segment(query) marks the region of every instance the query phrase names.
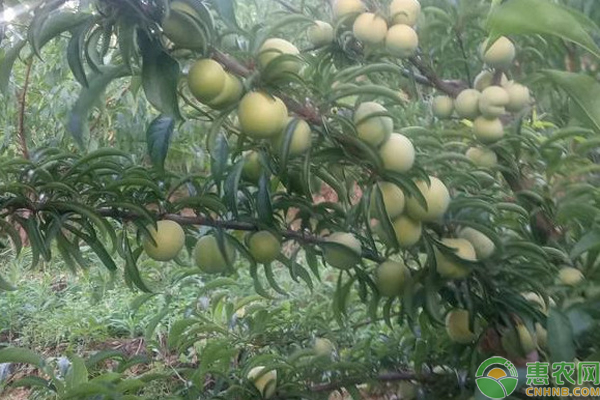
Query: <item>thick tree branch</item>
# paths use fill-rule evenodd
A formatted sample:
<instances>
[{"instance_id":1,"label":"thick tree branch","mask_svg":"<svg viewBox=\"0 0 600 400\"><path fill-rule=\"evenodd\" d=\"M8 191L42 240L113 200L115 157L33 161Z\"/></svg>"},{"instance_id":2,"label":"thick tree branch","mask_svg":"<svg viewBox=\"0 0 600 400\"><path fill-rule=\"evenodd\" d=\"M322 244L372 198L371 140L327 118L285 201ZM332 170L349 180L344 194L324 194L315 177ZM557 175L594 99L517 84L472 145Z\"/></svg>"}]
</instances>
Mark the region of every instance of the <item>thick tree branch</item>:
<instances>
[{"instance_id":1,"label":"thick tree branch","mask_svg":"<svg viewBox=\"0 0 600 400\"><path fill-rule=\"evenodd\" d=\"M161 213L154 216L159 220L169 220L174 221L182 225L190 225L205 226L230 230L247 231L256 231L260 229L256 224L244 222L228 220L222 220L211 218L204 216L192 216L169 213ZM317 236L307 232L289 229L280 231L281 235L285 238L303 244L320 245L327 242L324 237ZM101 216L122 221L132 221L142 219L143 216L135 212L119 210L115 208L100 208L95 211ZM25 211L29 212L34 215L39 212L43 211L43 207L38 207L33 203L26 203L24 204L14 204L8 208L9 214L13 214ZM386 260L375 253L366 249L361 256L364 258L378 263Z\"/></svg>"},{"instance_id":2,"label":"thick tree branch","mask_svg":"<svg viewBox=\"0 0 600 400\"><path fill-rule=\"evenodd\" d=\"M244 78L250 76L252 72L250 69L243 65L237 60L226 54L217 49L213 49L213 59L223 65L227 69L239 76Z\"/></svg>"},{"instance_id":3,"label":"thick tree branch","mask_svg":"<svg viewBox=\"0 0 600 400\"><path fill-rule=\"evenodd\" d=\"M18 129L18 136L20 143L22 154L25 159L29 159L29 152L27 144L27 139L25 129L25 120L26 98L29 86L30 77L33 60L31 56L27 64L24 84L21 95L19 99Z\"/></svg>"}]
</instances>

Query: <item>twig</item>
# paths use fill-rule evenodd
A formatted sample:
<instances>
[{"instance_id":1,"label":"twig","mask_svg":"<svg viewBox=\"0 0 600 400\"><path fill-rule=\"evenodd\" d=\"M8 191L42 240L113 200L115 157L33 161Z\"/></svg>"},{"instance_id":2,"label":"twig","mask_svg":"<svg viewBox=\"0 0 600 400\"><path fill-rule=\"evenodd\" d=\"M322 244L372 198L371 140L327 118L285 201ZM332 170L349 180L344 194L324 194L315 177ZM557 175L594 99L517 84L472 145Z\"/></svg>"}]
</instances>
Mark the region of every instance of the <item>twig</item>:
<instances>
[{"instance_id":1,"label":"twig","mask_svg":"<svg viewBox=\"0 0 600 400\"><path fill-rule=\"evenodd\" d=\"M470 69L469 67L468 58L462 37L462 33L457 29L455 31L457 40L461 53L463 57L464 67L465 72L469 86L470 86L472 82L471 77Z\"/></svg>"},{"instance_id":2,"label":"twig","mask_svg":"<svg viewBox=\"0 0 600 400\"><path fill-rule=\"evenodd\" d=\"M274 0L278 3L284 7L284 8L293 13L300 14L302 13L302 11L289 4L283 0Z\"/></svg>"},{"instance_id":3,"label":"twig","mask_svg":"<svg viewBox=\"0 0 600 400\"><path fill-rule=\"evenodd\" d=\"M321 124L322 122L320 112L314 107L308 105L304 105L292 98L282 93L278 93L278 95L288 108L296 114L302 117L313 124ZM213 59L235 74L242 77L247 77L252 74L252 70L242 64L230 56L222 52L217 49L213 49Z\"/></svg>"},{"instance_id":4,"label":"twig","mask_svg":"<svg viewBox=\"0 0 600 400\"><path fill-rule=\"evenodd\" d=\"M25 132L25 119L26 97L29 85L30 75L33 61L33 57L30 57L26 70L25 80L21 95L19 101L18 128L18 135L20 142L22 153L25 160L30 158L27 144L27 140Z\"/></svg>"},{"instance_id":5,"label":"twig","mask_svg":"<svg viewBox=\"0 0 600 400\"><path fill-rule=\"evenodd\" d=\"M406 68L401 71L401 75L405 77L413 79L419 84L425 86L434 87L434 85L429 79L424 76L420 74L418 74L411 70Z\"/></svg>"},{"instance_id":6,"label":"twig","mask_svg":"<svg viewBox=\"0 0 600 400\"><path fill-rule=\"evenodd\" d=\"M416 67L419 72L431 83L433 87L447 94L452 97L456 97L461 90L461 88L447 81L442 80L437 74L423 64L421 60L417 57L411 57L409 60L412 65Z\"/></svg>"}]
</instances>

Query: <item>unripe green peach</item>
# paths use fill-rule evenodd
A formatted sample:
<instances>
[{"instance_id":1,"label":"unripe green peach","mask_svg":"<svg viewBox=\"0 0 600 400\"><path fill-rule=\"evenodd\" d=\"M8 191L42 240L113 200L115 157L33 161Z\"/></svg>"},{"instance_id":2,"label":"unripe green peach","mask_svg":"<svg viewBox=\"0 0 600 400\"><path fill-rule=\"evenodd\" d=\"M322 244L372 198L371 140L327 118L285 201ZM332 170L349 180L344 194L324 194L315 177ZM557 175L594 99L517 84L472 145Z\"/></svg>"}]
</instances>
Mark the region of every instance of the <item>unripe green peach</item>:
<instances>
[{"instance_id":1,"label":"unripe green peach","mask_svg":"<svg viewBox=\"0 0 600 400\"><path fill-rule=\"evenodd\" d=\"M259 49L258 60L260 67L264 70L272 62L282 55L291 55L298 56L300 53L296 46L286 40L279 38L270 38L265 41ZM300 70L303 64L298 60L286 60L288 61L279 62L272 76L278 77L286 73L290 73L297 74Z\"/></svg>"},{"instance_id":2,"label":"unripe green peach","mask_svg":"<svg viewBox=\"0 0 600 400\"><path fill-rule=\"evenodd\" d=\"M387 112L386 108L379 104L374 102L364 102L359 105L355 111L353 120L358 134L358 138L367 143L373 146L378 146L389 138L393 128L393 122L391 118L386 116L376 114L384 113Z\"/></svg>"},{"instance_id":3,"label":"unripe green peach","mask_svg":"<svg viewBox=\"0 0 600 400\"><path fill-rule=\"evenodd\" d=\"M415 160L415 150L411 141L404 135L397 133L392 133L387 141L385 141L379 150L379 153L385 170L404 173L411 169Z\"/></svg>"},{"instance_id":4,"label":"unripe green peach","mask_svg":"<svg viewBox=\"0 0 600 400\"><path fill-rule=\"evenodd\" d=\"M260 160L260 156L258 152L254 151L250 151L245 154L244 159L244 163L242 169L242 177L247 180L251 182L257 183L259 180L262 173L263 167Z\"/></svg>"},{"instance_id":5,"label":"unripe green peach","mask_svg":"<svg viewBox=\"0 0 600 400\"><path fill-rule=\"evenodd\" d=\"M492 150L488 148L482 147L470 147L466 153L466 157L470 159L476 166L486 168L494 168L497 164L497 157L496 153Z\"/></svg>"},{"instance_id":6,"label":"unripe green peach","mask_svg":"<svg viewBox=\"0 0 600 400\"><path fill-rule=\"evenodd\" d=\"M434 250L436 262L436 270L444 278L456 279L463 278L469 275L470 269L464 266L443 254L436 246ZM456 256L462 259L470 261L476 261L476 253L471 243L465 239L451 239L445 238L440 242L444 245L454 250Z\"/></svg>"},{"instance_id":7,"label":"unripe green peach","mask_svg":"<svg viewBox=\"0 0 600 400\"><path fill-rule=\"evenodd\" d=\"M188 84L190 91L199 101L204 102L212 100L220 94L224 90L227 73L223 70L220 64L213 60L209 59L204 59L196 61L188 72Z\"/></svg>"},{"instance_id":8,"label":"unripe green peach","mask_svg":"<svg viewBox=\"0 0 600 400\"><path fill-rule=\"evenodd\" d=\"M353 25L353 33L356 38L362 42L373 45L382 43L385 39L388 28L385 19L373 13L363 13L357 17Z\"/></svg>"},{"instance_id":9,"label":"unripe green peach","mask_svg":"<svg viewBox=\"0 0 600 400\"><path fill-rule=\"evenodd\" d=\"M247 242L249 251L255 260L260 263L270 263L278 257L281 251L281 243L278 237L269 231L263 230L250 234Z\"/></svg>"},{"instance_id":10,"label":"unripe green peach","mask_svg":"<svg viewBox=\"0 0 600 400\"><path fill-rule=\"evenodd\" d=\"M505 113L505 108L509 103L510 100L509 95L506 90L498 86L491 86L483 90L479 99L479 109L482 115L487 118L493 118L498 117Z\"/></svg>"},{"instance_id":11,"label":"unripe green peach","mask_svg":"<svg viewBox=\"0 0 600 400\"><path fill-rule=\"evenodd\" d=\"M533 351L537 348L537 344L534 337L524 324L517 324L515 328L517 332L520 344L523 354L527 355Z\"/></svg>"},{"instance_id":12,"label":"unripe green peach","mask_svg":"<svg viewBox=\"0 0 600 400\"><path fill-rule=\"evenodd\" d=\"M197 23L193 20L198 15L193 9L182 2L173 2L170 10L168 14L163 20L161 25L164 33L174 44L182 48L193 49L197 49L203 47L205 41L198 35L191 35L190 32L197 32L198 28ZM182 4L188 8L184 11L182 6L175 6L180 4Z\"/></svg>"},{"instance_id":13,"label":"unripe green peach","mask_svg":"<svg viewBox=\"0 0 600 400\"><path fill-rule=\"evenodd\" d=\"M321 47L330 44L334 39L334 30L330 23L318 20L313 23L314 24L309 27L307 33L308 39L311 44L316 47Z\"/></svg>"},{"instance_id":14,"label":"unripe green peach","mask_svg":"<svg viewBox=\"0 0 600 400\"><path fill-rule=\"evenodd\" d=\"M348 16L352 14L357 14L363 12L366 8L362 1L358 0L334 0L333 7L333 13L335 18L338 19Z\"/></svg>"},{"instance_id":15,"label":"unripe green peach","mask_svg":"<svg viewBox=\"0 0 600 400\"><path fill-rule=\"evenodd\" d=\"M360 241L351 233L339 232L335 232L326 238L326 243L335 243L335 246L323 244L323 252L325 261L333 267L341 269L348 269L359 263L361 259L362 249Z\"/></svg>"},{"instance_id":16,"label":"unripe green peach","mask_svg":"<svg viewBox=\"0 0 600 400\"><path fill-rule=\"evenodd\" d=\"M415 197L408 197L406 201L406 206L407 214L414 219L421 221L434 221L442 217L448 208L450 203L450 195L448 190L442 181L435 177L430 176L430 186L426 182L421 180L416 182L416 185L425 199L427 206L426 210Z\"/></svg>"},{"instance_id":17,"label":"unripe green peach","mask_svg":"<svg viewBox=\"0 0 600 400\"><path fill-rule=\"evenodd\" d=\"M509 102L506 106L506 109L511 112L518 112L524 109L529 104L531 99L529 89L525 86L510 80L504 87L509 96Z\"/></svg>"},{"instance_id":18,"label":"unripe green peach","mask_svg":"<svg viewBox=\"0 0 600 400\"><path fill-rule=\"evenodd\" d=\"M303 154L310 148L312 143L311 128L307 122L301 119L297 119L297 123L292 133L289 149L289 156L295 156ZM287 129L294 120L294 118L288 118L288 122L280 134L276 136L272 143L275 150L279 153L281 151Z\"/></svg>"},{"instance_id":19,"label":"unripe green peach","mask_svg":"<svg viewBox=\"0 0 600 400\"><path fill-rule=\"evenodd\" d=\"M393 220L392 224L398 244L402 248L407 248L413 246L420 240L422 233L422 223L406 215L401 215L394 220Z\"/></svg>"},{"instance_id":20,"label":"unripe green peach","mask_svg":"<svg viewBox=\"0 0 600 400\"><path fill-rule=\"evenodd\" d=\"M481 92L488 87L492 85L494 78L494 72L487 70L483 70L475 77L473 85L475 89ZM503 86L507 84L508 80L505 74L502 72L499 84Z\"/></svg>"},{"instance_id":21,"label":"unripe green peach","mask_svg":"<svg viewBox=\"0 0 600 400\"><path fill-rule=\"evenodd\" d=\"M241 81L236 77L231 74L226 73L225 85L221 93L211 100L207 101L206 104L213 108L217 109L222 108L235 103L241 98L243 91L243 86Z\"/></svg>"},{"instance_id":22,"label":"unripe green peach","mask_svg":"<svg viewBox=\"0 0 600 400\"><path fill-rule=\"evenodd\" d=\"M389 182L379 182L377 185L381 193L382 198L385 210L389 218L393 220L403 212L405 205L405 197L403 191L396 184ZM370 203L372 217L381 218L381 216L375 214L376 207L375 196L375 187L371 196L371 205Z\"/></svg>"},{"instance_id":23,"label":"unripe green peach","mask_svg":"<svg viewBox=\"0 0 600 400\"><path fill-rule=\"evenodd\" d=\"M151 258L158 261L168 261L174 259L184 246L185 240L185 233L182 227L177 222L168 220L162 220L157 222L156 228L153 226L148 226L147 228L154 242L149 237L145 237L143 240L142 245L147 255Z\"/></svg>"},{"instance_id":24,"label":"unripe green peach","mask_svg":"<svg viewBox=\"0 0 600 400\"><path fill-rule=\"evenodd\" d=\"M375 282L379 292L382 296L389 297L393 297L401 295L407 280L410 276L408 269L403 262L388 260L379 265L376 271L376 280Z\"/></svg>"},{"instance_id":25,"label":"unripe green peach","mask_svg":"<svg viewBox=\"0 0 600 400\"><path fill-rule=\"evenodd\" d=\"M207 235L200 238L196 244L193 251L193 257L197 266L206 273L218 273L225 272L228 268L235 261L236 253L232 245L225 239L223 243L225 251L225 255L220 248L216 236L212 235Z\"/></svg>"},{"instance_id":26,"label":"unripe green peach","mask_svg":"<svg viewBox=\"0 0 600 400\"><path fill-rule=\"evenodd\" d=\"M495 244L485 235L479 231L469 227L462 228L458 232L458 237L464 239L468 240L472 245L476 252L477 260L483 260L490 257L494 253L495 249Z\"/></svg>"},{"instance_id":27,"label":"unripe green peach","mask_svg":"<svg viewBox=\"0 0 600 400\"><path fill-rule=\"evenodd\" d=\"M333 343L329 339L317 337L314 342L313 349L314 353L318 356L330 356L335 351L335 347Z\"/></svg>"},{"instance_id":28,"label":"unripe green peach","mask_svg":"<svg viewBox=\"0 0 600 400\"><path fill-rule=\"evenodd\" d=\"M432 111L435 116L440 119L445 119L450 118L454 110L454 103L452 99L448 96L443 95L441 96L437 96L433 99L432 104Z\"/></svg>"},{"instance_id":29,"label":"unripe green peach","mask_svg":"<svg viewBox=\"0 0 600 400\"><path fill-rule=\"evenodd\" d=\"M414 29L407 25L400 24L390 27L386 35L385 44L389 52L394 56L401 58L407 58L415 54L418 47L418 36Z\"/></svg>"},{"instance_id":30,"label":"unripe green peach","mask_svg":"<svg viewBox=\"0 0 600 400\"><path fill-rule=\"evenodd\" d=\"M275 394L277 382L277 371L273 370L263 373L265 366L257 366L250 370L247 376L248 380L252 382L259 392L264 399L269 399Z\"/></svg>"},{"instance_id":31,"label":"unripe green peach","mask_svg":"<svg viewBox=\"0 0 600 400\"><path fill-rule=\"evenodd\" d=\"M481 142L486 144L495 142L501 139L504 135L504 129L502 123L499 118L490 119L480 116L474 120L473 125L473 131L477 139Z\"/></svg>"},{"instance_id":32,"label":"unripe green peach","mask_svg":"<svg viewBox=\"0 0 600 400\"><path fill-rule=\"evenodd\" d=\"M510 67L515 57L515 45L507 38L501 35L486 51L487 43L487 39L482 46L483 56L483 61L492 68L502 69L506 69Z\"/></svg>"},{"instance_id":33,"label":"unripe green peach","mask_svg":"<svg viewBox=\"0 0 600 400\"><path fill-rule=\"evenodd\" d=\"M256 139L265 138L271 138L279 134L287 122L288 116L287 108L283 102L278 98L263 92L250 92L243 97L238 108L238 117L242 131L249 136Z\"/></svg>"},{"instance_id":34,"label":"unripe green peach","mask_svg":"<svg viewBox=\"0 0 600 400\"><path fill-rule=\"evenodd\" d=\"M537 341L537 343L540 348L546 348L547 346L547 341L548 335L546 330L539 322L535 322L535 334Z\"/></svg>"},{"instance_id":35,"label":"unripe green peach","mask_svg":"<svg viewBox=\"0 0 600 400\"><path fill-rule=\"evenodd\" d=\"M576 286L584 280L584 276L581 271L575 268L569 267L563 267L559 272L559 280L562 284L570 286Z\"/></svg>"},{"instance_id":36,"label":"unripe green peach","mask_svg":"<svg viewBox=\"0 0 600 400\"><path fill-rule=\"evenodd\" d=\"M466 89L461 91L454 101L454 106L457 114L461 117L465 118L472 119L476 118L479 114L479 99L481 94L478 90L472 89Z\"/></svg>"},{"instance_id":37,"label":"unripe green peach","mask_svg":"<svg viewBox=\"0 0 600 400\"><path fill-rule=\"evenodd\" d=\"M170 9L185 13L196 18L200 18L200 16L196 10L184 1L174 0L170 5Z\"/></svg>"},{"instance_id":38,"label":"unripe green peach","mask_svg":"<svg viewBox=\"0 0 600 400\"><path fill-rule=\"evenodd\" d=\"M414 26L416 23L421 11L421 6L418 0L393 0L389 7L390 15L392 18L394 24L406 24L404 25Z\"/></svg>"},{"instance_id":39,"label":"unripe green peach","mask_svg":"<svg viewBox=\"0 0 600 400\"><path fill-rule=\"evenodd\" d=\"M446 331L451 340L458 343L465 344L473 342L478 335L469 328L469 322L470 316L468 311L463 309L452 309L447 315L445 321L446 327Z\"/></svg>"},{"instance_id":40,"label":"unripe green peach","mask_svg":"<svg viewBox=\"0 0 600 400\"><path fill-rule=\"evenodd\" d=\"M542 313L546 314L547 316L548 312L548 306L545 301L543 297L539 294L535 292L523 292L525 293L521 293L521 296L529 302L534 303L535 303Z\"/></svg>"}]
</instances>

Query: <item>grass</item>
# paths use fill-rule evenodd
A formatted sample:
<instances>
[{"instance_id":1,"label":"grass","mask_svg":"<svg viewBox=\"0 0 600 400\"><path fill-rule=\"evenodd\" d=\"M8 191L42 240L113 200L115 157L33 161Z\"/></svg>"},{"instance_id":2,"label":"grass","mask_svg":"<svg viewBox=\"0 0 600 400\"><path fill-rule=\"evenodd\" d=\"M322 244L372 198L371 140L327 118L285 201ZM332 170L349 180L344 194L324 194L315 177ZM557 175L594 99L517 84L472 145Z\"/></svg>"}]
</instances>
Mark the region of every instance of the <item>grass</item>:
<instances>
[{"instance_id":1,"label":"grass","mask_svg":"<svg viewBox=\"0 0 600 400\"><path fill-rule=\"evenodd\" d=\"M81 346L115 337L127 337L131 338L141 335L148 316L143 313L132 313L128 305L137 295L124 286L119 280L99 268L76 275L69 273L60 262L45 265L41 270L32 270L25 267L28 255L24 254L8 265L12 281L16 287L16 291L1 293L0 298L0 307L3 311L0 317L0 332L3 342L36 349L50 348L61 345ZM154 310L148 309L149 314Z\"/></svg>"},{"instance_id":2,"label":"grass","mask_svg":"<svg viewBox=\"0 0 600 400\"><path fill-rule=\"evenodd\" d=\"M331 305L339 270L322 268L320 281L314 277L314 290L309 290L306 284L292 280L286 267L279 265L273 266L274 276L286 296L267 289L274 298L266 299L256 295L255 284L244 261L238 261L237 274L226 286L215 285L222 277L190 274L190 269L179 265L142 259L139 266L145 280L157 292L151 296L128 288L121 274L110 274L90 252L85 252L93 267L73 274L59 258L36 269L30 267L30 254L26 248L18 258L7 253L0 253L0 261L5 267L1 275L15 285L16 291L0 292L0 348L9 345L29 348L49 357L60 357L73 353L86 356L103 349L120 350L130 356L144 354L151 359L140 368L147 370L173 372L173 366L179 363L196 363L208 340L195 343L192 350L177 354L166 346L167 334L174 322L192 315L206 317L225 332L211 339L219 343L228 343L237 348L252 348L255 354L277 354L284 357L309 346L315 336L329 337L335 341L341 358L347 361L364 361L394 365L399 359L385 360L390 344L401 341L400 329L394 333L382 324L367 324L366 308L354 294L350 295L347 322L357 328L340 327L333 317ZM182 385L181 381L153 381L143 392L152 399L166 399ZM51 400L51 396L37 391L35 400ZM261 277L262 286L269 288L267 280ZM312 375L318 379L322 373L315 370ZM158 324L154 317L158 315L163 315ZM261 266L258 275L265 277ZM3 390L0 376L0 397Z\"/></svg>"}]
</instances>

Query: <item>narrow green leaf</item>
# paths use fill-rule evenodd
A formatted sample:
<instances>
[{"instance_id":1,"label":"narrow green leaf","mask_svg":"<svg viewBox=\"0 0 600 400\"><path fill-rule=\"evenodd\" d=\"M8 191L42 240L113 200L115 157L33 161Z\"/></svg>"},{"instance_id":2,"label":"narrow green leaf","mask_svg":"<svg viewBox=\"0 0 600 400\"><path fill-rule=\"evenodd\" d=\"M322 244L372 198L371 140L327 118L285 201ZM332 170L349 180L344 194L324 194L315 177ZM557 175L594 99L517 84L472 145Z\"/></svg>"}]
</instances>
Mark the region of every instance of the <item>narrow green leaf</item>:
<instances>
[{"instance_id":1,"label":"narrow green leaf","mask_svg":"<svg viewBox=\"0 0 600 400\"><path fill-rule=\"evenodd\" d=\"M142 83L146 97L151 104L163 114L178 119L180 118L178 102L177 86L179 81L180 69L178 62L167 53L161 50L161 45L148 38L145 34L140 34L139 38L143 61L142 68Z\"/></svg>"},{"instance_id":2,"label":"narrow green leaf","mask_svg":"<svg viewBox=\"0 0 600 400\"><path fill-rule=\"evenodd\" d=\"M273 272L272 265L270 264L265 264L264 267L265 271L265 275L272 289L279 293L283 295L287 295L287 292L279 286L279 285L275 279L275 276Z\"/></svg>"},{"instance_id":3,"label":"narrow green leaf","mask_svg":"<svg viewBox=\"0 0 600 400\"><path fill-rule=\"evenodd\" d=\"M31 350L24 348L12 347L8 347L0 350L0 363L22 363L34 365L40 367L44 366L44 360L41 356Z\"/></svg>"},{"instance_id":4,"label":"narrow green leaf","mask_svg":"<svg viewBox=\"0 0 600 400\"><path fill-rule=\"evenodd\" d=\"M179 320L172 324L171 329L170 329L167 342L167 346L172 349L176 348L180 341L181 337L187 328L195 324L199 323L198 319L188 318L187 319Z\"/></svg>"},{"instance_id":5,"label":"narrow green leaf","mask_svg":"<svg viewBox=\"0 0 600 400\"><path fill-rule=\"evenodd\" d=\"M570 258L574 260L581 255L587 252L600 248L600 230L594 230L584 235L576 244L575 244L571 250L570 254Z\"/></svg>"},{"instance_id":6,"label":"narrow green leaf","mask_svg":"<svg viewBox=\"0 0 600 400\"><path fill-rule=\"evenodd\" d=\"M88 81L83 63L85 39L87 33L91 26L89 23L87 24L83 24L71 30L71 38L69 41L67 49L67 62L73 74L79 83L84 87L89 87Z\"/></svg>"},{"instance_id":7,"label":"narrow green leaf","mask_svg":"<svg viewBox=\"0 0 600 400\"><path fill-rule=\"evenodd\" d=\"M148 287L141 276L137 265L136 258L133 254L130 245L128 236L126 231L124 230L121 236L122 250L123 257L125 261L125 274L133 284L142 291L148 293L153 292Z\"/></svg>"},{"instance_id":8,"label":"narrow green leaf","mask_svg":"<svg viewBox=\"0 0 600 400\"><path fill-rule=\"evenodd\" d=\"M73 355L69 357L71 364L67 373L65 379L67 390L71 390L84 383L88 381L88 372L84 360L80 357L76 355Z\"/></svg>"},{"instance_id":9,"label":"narrow green leaf","mask_svg":"<svg viewBox=\"0 0 600 400\"><path fill-rule=\"evenodd\" d=\"M555 70L543 70L542 73L548 77L551 81L563 89L571 98L579 111L579 115L585 118L585 121L580 121L597 132L600 132L600 84L593 78L587 75Z\"/></svg>"},{"instance_id":10,"label":"narrow green leaf","mask_svg":"<svg viewBox=\"0 0 600 400\"><path fill-rule=\"evenodd\" d=\"M235 8L235 0L209 0L218 14L226 24L230 28L234 30L239 31L240 29L236 19Z\"/></svg>"},{"instance_id":11,"label":"narrow green leaf","mask_svg":"<svg viewBox=\"0 0 600 400\"><path fill-rule=\"evenodd\" d=\"M17 289L7 281L1 276L0 277L0 291L13 291Z\"/></svg>"},{"instance_id":12,"label":"narrow green leaf","mask_svg":"<svg viewBox=\"0 0 600 400\"><path fill-rule=\"evenodd\" d=\"M507 0L493 9L487 22L487 27L491 33L492 37L515 34L539 35L552 35L579 45L600 58L600 49L586 30L592 28L597 31L597 27L592 24L587 18L576 11L545 0Z\"/></svg>"},{"instance_id":13,"label":"narrow green leaf","mask_svg":"<svg viewBox=\"0 0 600 400\"><path fill-rule=\"evenodd\" d=\"M548 343L548 347L550 354L550 362L572 362L576 354L571 324L567 316L555 308L552 308L549 313L547 321Z\"/></svg>"},{"instance_id":14,"label":"narrow green leaf","mask_svg":"<svg viewBox=\"0 0 600 400\"><path fill-rule=\"evenodd\" d=\"M123 360L125 357L123 353L119 351L115 350L103 350L93 354L87 359L85 365L88 370L98 365L104 361L109 360L113 360L118 359Z\"/></svg>"},{"instance_id":15,"label":"narrow green leaf","mask_svg":"<svg viewBox=\"0 0 600 400\"><path fill-rule=\"evenodd\" d=\"M175 125L175 119L171 116L165 115L161 115L153 120L146 132L146 139L148 151L152 164L162 172L164 169L164 165L168 151L171 137L174 131Z\"/></svg>"},{"instance_id":16,"label":"narrow green leaf","mask_svg":"<svg viewBox=\"0 0 600 400\"><path fill-rule=\"evenodd\" d=\"M227 205L227 207L233 214L234 218L238 218L238 196L239 184L241 177L245 161L246 160L242 159L236 163L227 177L224 187L224 199Z\"/></svg>"},{"instance_id":17,"label":"narrow green leaf","mask_svg":"<svg viewBox=\"0 0 600 400\"><path fill-rule=\"evenodd\" d=\"M39 52L40 48L39 44L43 35L43 27L46 21L55 10L62 6L67 0L50 0L39 3L35 10L33 20L29 23L29 28L27 32L28 40L31 44L34 52L37 56L41 58Z\"/></svg>"},{"instance_id":18,"label":"narrow green leaf","mask_svg":"<svg viewBox=\"0 0 600 400\"><path fill-rule=\"evenodd\" d=\"M83 147L83 140L89 136L88 116L92 108L109 83L116 79L127 75L127 69L122 65L117 66L109 66L100 68L103 74L97 74L89 76L89 87L82 88L78 98L69 114L68 128L77 143Z\"/></svg>"},{"instance_id":19,"label":"narrow green leaf","mask_svg":"<svg viewBox=\"0 0 600 400\"><path fill-rule=\"evenodd\" d=\"M21 40L15 43L7 52L0 56L0 93L6 95L11 74L15 62L19 56L21 50L25 45L27 41Z\"/></svg>"},{"instance_id":20,"label":"narrow green leaf","mask_svg":"<svg viewBox=\"0 0 600 400\"><path fill-rule=\"evenodd\" d=\"M74 388L64 395L63 400L75 400L86 399L92 397L99 396L112 398L113 392L109 387L99 383L86 382L81 384Z\"/></svg>"},{"instance_id":21,"label":"narrow green leaf","mask_svg":"<svg viewBox=\"0 0 600 400\"><path fill-rule=\"evenodd\" d=\"M215 144L211 151L211 166L212 176L215 182L221 182L224 178L227 165L229 158L229 147L228 142L224 134L218 134L215 141Z\"/></svg>"},{"instance_id":22,"label":"narrow green leaf","mask_svg":"<svg viewBox=\"0 0 600 400\"><path fill-rule=\"evenodd\" d=\"M132 71L131 61L134 56L136 49L135 41L137 25L135 21L128 16L124 16L117 21L118 36L118 43L122 61L129 71Z\"/></svg>"},{"instance_id":23,"label":"narrow green leaf","mask_svg":"<svg viewBox=\"0 0 600 400\"><path fill-rule=\"evenodd\" d=\"M11 383L9 386L13 388L18 387L24 387L33 388L38 387L48 389L50 388L50 382L40 377L34 376L26 376Z\"/></svg>"},{"instance_id":24,"label":"narrow green leaf","mask_svg":"<svg viewBox=\"0 0 600 400\"><path fill-rule=\"evenodd\" d=\"M253 280L254 286L256 293L263 297L268 299L272 299L273 297L266 291L262 285L258 276L258 271L256 262L252 262L250 266L250 274Z\"/></svg>"},{"instance_id":25,"label":"narrow green leaf","mask_svg":"<svg viewBox=\"0 0 600 400\"><path fill-rule=\"evenodd\" d=\"M259 180L257 196L257 211L259 219L264 223L271 225L274 221L273 214L273 210L270 193L269 186L269 181L264 171Z\"/></svg>"},{"instance_id":26,"label":"narrow green leaf","mask_svg":"<svg viewBox=\"0 0 600 400\"><path fill-rule=\"evenodd\" d=\"M63 9L53 11L53 12L48 15L47 19L45 19L37 35L33 35L31 44L37 54L39 54L42 48L52 39L58 37L65 32L75 28L90 18L90 14Z\"/></svg>"},{"instance_id":27,"label":"narrow green leaf","mask_svg":"<svg viewBox=\"0 0 600 400\"><path fill-rule=\"evenodd\" d=\"M342 84L337 87L335 91L333 91L328 99L331 102L350 96L373 95L380 97L388 98L398 104L402 104L403 100L399 97L398 92L389 88L378 85L367 85L359 86L346 84Z\"/></svg>"},{"instance_id":28,"label":"narrow green leaf","mask_svg":"<svg viewBox=\"0 0 600 400\"><path fill-rule=\"evenodd\" d=\"M111 271L116 271L117 267L114 261L102 243L98 239L97 237L87 234L78 228L65 223L64 227L84 241L96 254L107 268Z\"/></svg>"},{"instance_id":29,"label":"narrow green leaf","mask_svg":"<svg viewBox=\"0 0 600 400\"><path fill-rule=\"evenodd\" d=\"M156 329L158 325L169 313L169 306L165 304L165 307L155 316L149 321L146 327L145 331L144 336L147 340L151 340L155 333Z\"/></svg>"},{"instance_id":30,"label":"narrow green leaf","mask_svg":"<svg viewBox=\"0 0 600 400\"><path fill-rule=\"evenodd\" d=\"M5 234L9 236L14 246L15 246L16 254L20 254L22 247L22 241L19 232L15 228L15 227L8 222L3 219L0 219L0 225L1 231Z\"/></svg>"}]
</instances>

